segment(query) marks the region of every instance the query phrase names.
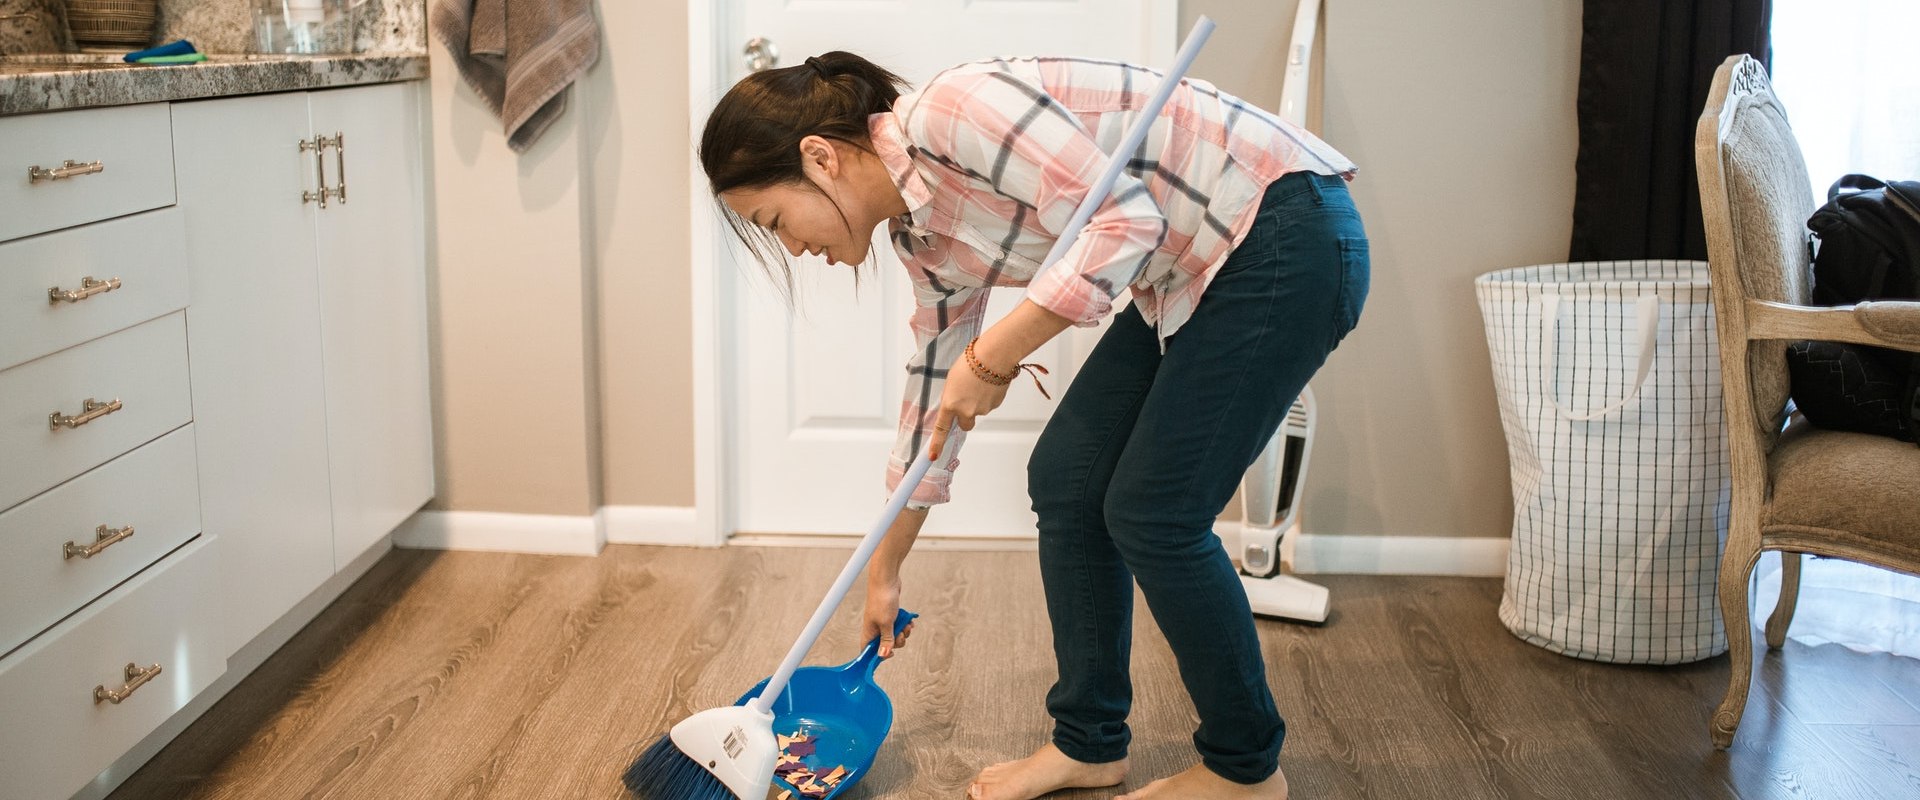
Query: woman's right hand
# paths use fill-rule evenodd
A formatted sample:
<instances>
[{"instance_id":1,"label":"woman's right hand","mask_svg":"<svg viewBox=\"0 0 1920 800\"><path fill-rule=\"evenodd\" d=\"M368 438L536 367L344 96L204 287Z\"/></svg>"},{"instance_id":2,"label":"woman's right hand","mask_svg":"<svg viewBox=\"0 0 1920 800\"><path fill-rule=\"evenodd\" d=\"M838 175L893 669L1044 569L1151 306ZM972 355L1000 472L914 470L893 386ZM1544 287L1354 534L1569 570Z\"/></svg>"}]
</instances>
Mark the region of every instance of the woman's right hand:
<instances>
[{"instance_id":1,"label":"woman's right hand","mask_svg":"<svg viewBox=\"0 0 1920 800\"><path fill-rule=\"evenodd\" d=\"M891 635L900 605L901 584L898 578L890 580L870 580L862 619L862 632L859 641L864 642L879 638L879 656L884 659L891 657L894 648L904 647L914 625L910 622L897 637Z\"/></svg>"}]
</instances>

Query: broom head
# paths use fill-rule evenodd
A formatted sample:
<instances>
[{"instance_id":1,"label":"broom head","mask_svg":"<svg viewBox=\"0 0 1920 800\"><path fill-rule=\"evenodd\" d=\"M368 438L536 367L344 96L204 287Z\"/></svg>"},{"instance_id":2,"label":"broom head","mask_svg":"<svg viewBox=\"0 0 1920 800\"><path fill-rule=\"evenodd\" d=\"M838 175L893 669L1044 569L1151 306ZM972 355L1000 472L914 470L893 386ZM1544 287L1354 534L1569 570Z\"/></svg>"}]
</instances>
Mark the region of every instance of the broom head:
<instances>
[{"instance_id":1,"label":"broom head","mask_svg":"<svg viewBox=\"0 0 1920 800\"><path fill-rule=\"evenodd\" d=\"M629 767L622 779L636 800L762 800L767 796L780 750L772 729L773 715L748 705L711 709L687 718L658 740Z\"/></svg>"}]
</instances>

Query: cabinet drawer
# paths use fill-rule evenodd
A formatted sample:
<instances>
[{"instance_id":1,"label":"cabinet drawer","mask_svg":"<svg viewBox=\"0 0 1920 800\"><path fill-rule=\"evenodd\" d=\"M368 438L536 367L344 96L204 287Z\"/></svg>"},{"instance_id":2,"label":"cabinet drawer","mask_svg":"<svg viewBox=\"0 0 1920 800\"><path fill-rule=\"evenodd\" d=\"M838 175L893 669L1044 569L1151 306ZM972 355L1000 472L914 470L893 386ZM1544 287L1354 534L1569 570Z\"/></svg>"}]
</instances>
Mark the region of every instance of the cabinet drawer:
<instances>
[{"instance_id":1,"label":"cabinet drawer","mask_svg":"<svg viewBox=\"0 0 1920 800\"><path fill-rule=\"evenodd\" d=\"M194 435L189 424L0 515L0 610L0 654L6 653L179 546L200 531ZM105 546L97 544L102 526L110 530ZM68 545L95 550L68 554Z\"/></svg>"},{"instance_id":2,"label":"cabinet drawer","mask_svg":"<svg viewBox=\"0 0 1920 800\"><path fill-rule=\"evenodd\" d=\"M180 426L191 420L191 400L183 311L175 313L0 372L0 453L8 454L0 463L0 508L8 508ZM71 427L50 425L52 414L91 419ZM89 413L83 407L89 398L106 407ZM119 401L117 410L108 404Z\"/></svg>"},{"instance_id":3,"label":"cabinet drawer","mask_svg":"<svg viewBox=\"0 0 1920 800\"><path fill-rule=\"evenodd\" d=\"M189 298L184 217L178 208L167 208L0 245L0 369L11 367L185 307ZM49 289L79 293L88 278L106 285L104 291L52 300Z\"/></svg>"},{"instance_id":4,"label":"cabinet drawer","mask_svg":"<svg viewBox=\"0 0 1920 800\"><path fill-rule=\"evenodd\" d=\"M0 662L0 772L8 800L65 800L215 681L226 670L215 633L218 538L199 537ZM96 699L96 690L125 691L129 663L144 671L158 664L161 670L117 702Z\"/></svg>"},{"instance_id":5,"label":"cabinet drawer","mask_svg":"<svg viewBox=\"0 0 1920 800\"><path fill-rule=\"evenodd\" d=\"M141 105L68 111L0 118L0 191L0 237L2 241L174 204L174 191L170 110L166 102ZM32 179L28 174L33 167L72 173L68 177ZM83 165L98 163L99 171L61 170L68 161Z\"/></svg>"}]
</instances>

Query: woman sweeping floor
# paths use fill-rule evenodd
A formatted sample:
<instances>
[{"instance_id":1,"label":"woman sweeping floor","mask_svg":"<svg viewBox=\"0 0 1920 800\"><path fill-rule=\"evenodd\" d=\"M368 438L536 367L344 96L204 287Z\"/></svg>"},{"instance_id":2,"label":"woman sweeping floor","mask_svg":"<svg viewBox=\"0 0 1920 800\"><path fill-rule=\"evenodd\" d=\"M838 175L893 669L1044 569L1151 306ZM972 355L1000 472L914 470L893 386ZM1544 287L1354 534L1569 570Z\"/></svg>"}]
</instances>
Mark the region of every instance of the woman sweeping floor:
<instances>
[{"instance_id":1,"label":"woman sweeping floor","mask_svg":"<svg viewBox=\"0 0 1920 800\"><path fill-rule=\"evenodd\" d=\"M921 448L934 455L1000 405L1027 356L1071 325L1097 325L1125 291L1132 295L1060 401L1028 464L1058 677L1045 700L1054 725L1049 742L1026 759L985 767L968 788L974 800L1027 800L1062 788L1116 786L1128 776L1132 587L1136 581L1169 642L1201 722L1193 737L1199 763L1124 798L1285 798L1279 758L1286 727L1273 702L1247 598L1211 526L1292 402L1359 317L1369 281L1368 241L1345 185L1356 170L1350 160L1305 131L1198 80L1182 81L1108 197L1058 264L1039 274L1041 261L1161 76L1125 63L1072 58L997 59L952 67L909 94L900 78L859 56L834 51L792 67L754 73L730 90L708 119L699 149L704 170L735 231L790 289L789 256L824 255L829 266L865 263L874 229L882 224L914 284L916 349L887 481L890 491ZM890 629L902 592L899 569L933 505L946 502L958 458L936 463L870 563L863 639ZM988 292L995 287L1025 287L1025 299L1002 321L983 327ZM904 646L910 630L881 648Z\"/></svg>"}]
</instances>

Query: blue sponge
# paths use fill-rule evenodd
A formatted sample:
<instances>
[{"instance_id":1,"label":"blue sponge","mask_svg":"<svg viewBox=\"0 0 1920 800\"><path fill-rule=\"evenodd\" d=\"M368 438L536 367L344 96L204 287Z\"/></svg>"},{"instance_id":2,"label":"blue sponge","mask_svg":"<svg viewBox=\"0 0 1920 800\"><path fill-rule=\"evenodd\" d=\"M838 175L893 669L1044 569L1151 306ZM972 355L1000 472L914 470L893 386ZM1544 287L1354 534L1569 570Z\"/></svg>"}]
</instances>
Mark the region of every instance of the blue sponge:
<instances>
[{"instance_id":1,"label":"blue sponge","mask_svg":"<svg viewBox=\"0 0 1920 800\"><path fill-rule=\"evenodd\" d=\"M127 54L123 58L124 62L133 63L143 58L162 56L170 56L190 54L198 52L190 41L182 39L156 47Z\"/></svg>"}]
</instances>

